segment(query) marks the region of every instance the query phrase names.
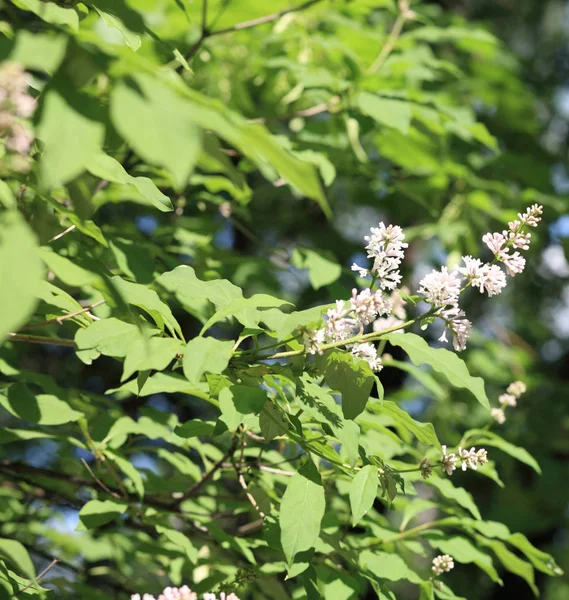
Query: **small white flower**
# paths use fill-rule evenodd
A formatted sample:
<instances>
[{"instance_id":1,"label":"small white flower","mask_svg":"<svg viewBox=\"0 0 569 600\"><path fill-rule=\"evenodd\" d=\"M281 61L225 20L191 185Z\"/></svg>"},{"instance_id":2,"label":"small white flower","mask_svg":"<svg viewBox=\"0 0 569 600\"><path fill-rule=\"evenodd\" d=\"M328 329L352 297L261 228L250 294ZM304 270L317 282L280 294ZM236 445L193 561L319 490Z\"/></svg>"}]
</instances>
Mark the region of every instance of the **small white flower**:
<instances>
[{"instance_id":1,"label":"small white flower","mask_svg":"<svg viewBox=\"0 0 569 600\"><path fill-rule=\"evenodd\" d=\"M369 270L361 267L354 263L351 267L351 270L354 271L358 272L359 276L363 278L368 277L369 275Z\"/></svg>"},{"instance_id":2,"label":"small white flower","mask_svg":"<svg viewBox=\"0 0 569 600\"><path fill-rule=\"evenodd\" d=\"M444 320L446 325L453 335L453 346L456 352L463 351L466 347L466 342L472 331L472 324L469 320L465 318L465 313L457 305L443 310L439 313L440 318ZM443 333L438 341L447 342L446 331L443 331Z\"/></svg>"},{"instance_id":3,"label":"small white flower","mask_svg":"<svg viewBox=\"0 0 569 600\"><path fill-rule=\"evenodd\" d=\"M477 464L478 460L475 448L473 446L470 450L462 449L460 446L458 449L458 453L462 461L462 470L465 471L469 468L475 470L477 469Z\"/></svg>"},{"instance_id":4,"label":"small white flower","mask_svg":"<svg viewBox=\"0 0 569 600\"><path fill-rule=\"evenodd\" d=\"M506 254L500 259L503 261L507 271L510 276L514 276L520 273L524 270L526 259L520 255L521 254L517 251L512 254Z\"/></svg>"},{"instance_id":5,"label":"small white flower","mask_svg":"<svg viewBox=\"0 0 569 600\"><path fill-rule=\"evenodd\" d=\"M378 290L373 294L369 288L367 288L358 294L356 289L352 290L351 308L362 325L367 325L375 320L378 315L383 314L387 314L391 311L391 307L390 303L385 301L382 295L382 291Z\"/></svg>"},{"instance_id":6,"label":"small white flower","mask_svg":"<svg viewBox=\"0 0 569 600\"><path fill-rule=\"evenodd\" d=\"M456 468L456 463L458 459L454 453L447 454L447 446L442 444L442 454L443 452L442 467L443 469L450 477Z\"/></svg>"},{"instance_id":7,"label":"small white flower","mask_svg":"<svg viewBox=\"0 0 569 600\"><path fill-rule=\"evenodd\" d=\"M482 448L480 448L476 453L476 459L479 465L483 466L483 465L488 463L488 458L486 449Z\"/></svg>"},{"instance_id":8,"label":"small white flower","mask_svg":"<svg viewBox=\"0 0 569 600\"><path fill-rule=\"evenodd\" d=\"M399 272L399 267L404 257L404 248L408 248L408 244L403 241L405 237L402 230L399 226L390 225L386 227L382 221L377 228L371 228L371 235L364 238L368 243L366 247L368 257L374 259L372 272L381 288L394 290L398 286L401 280L401 276Z\"/></svg>"},{"instance_id":9,"label":"small white flower","mask_svg":"<svg viewBox=\"0 0 569 600\"><path fill-rule=\"evenodd\" d=\"M531 227L536 227L541 220L540 216L543 212L543 206L535 204L526 209L526 212L523 214L518 213L518 217L521 222Z\"/></svg>"},{"instance_id":10,"label":"small white flower","mask_svg":"<svg viewBox=\"0 0 569 600\"><path fill-rule=\"evenodd\" d=\"M516 396L512 394L508 393L507 393L500 395L498 399L500 404L504 406L510 406L515 407L517 403Z\"/></svg>"},{"instance_id":11,"label":"small white flower","mask_svg":"<svg viewBox=\"0 0 569 600\"><path fill-rule=\"evenodd\" d=\"M443 266L440 271L433 270L432 272L424 276L419 283L419 293L423 295L426 301L431 304L436 308L442 308L446 306L453 306L457 304L461 288L460 280L454 271L448 272L447 267Z\"/></svg>"},{"instance_id":12,"label":"small white flower","mask_svg":"<svg viewBox=\"0 0 569 600\"><path fill-rule=\"evenodd\" d=\"M494 420L500 425L504 423L506 419L504 410L500 408L492 408L491 411L491 415Z\"/></svg>"},{"instance_id":13,"label":"small white flower","mask_svg":"<svg viewBox=\"0 0 569 600\"><path fill-rule=\"evenodd\" d=\"M383 367L380 357L377 356L377 349L372 343L362 343L360 344L355 344L351 346L351 351L354 356L367 362L373 372L379 372Z\"/></svg>"},{"instance_id":14,"label":"small white flower","mask_svg":"<svg viewBox=\"0 0 569 600\"><path fill-rule=\"evenodd\" d=\"M432 562L432 570L435 575L440 575L445 572L448 572L454 568L454 560L450 555L446 554L444 555L440 555L434 558Z\"/></svg>"},{"instance_id":15,"label":"small white flower","mask_svg":"<svg viewBox=\"0 0 569 600\"><path fill-rule=\"evenodd\" d=\"M485 243L495 256L503 253L503 249L506 243L506 238L500 233L497 232L493 233L486 233L481 240Z\"/></svg>"},{"instance_id":16,"label":"small white flower","mask_svg":"<svg viewBox=\"0 0 569 600\"><path fill-rule=\"evenodd\" d=\"M507 393L512 395L518 398L527 391L527 387L525 383L521 381L517 381L510 384L507 389Z\"/></svg>"}]
</instances>

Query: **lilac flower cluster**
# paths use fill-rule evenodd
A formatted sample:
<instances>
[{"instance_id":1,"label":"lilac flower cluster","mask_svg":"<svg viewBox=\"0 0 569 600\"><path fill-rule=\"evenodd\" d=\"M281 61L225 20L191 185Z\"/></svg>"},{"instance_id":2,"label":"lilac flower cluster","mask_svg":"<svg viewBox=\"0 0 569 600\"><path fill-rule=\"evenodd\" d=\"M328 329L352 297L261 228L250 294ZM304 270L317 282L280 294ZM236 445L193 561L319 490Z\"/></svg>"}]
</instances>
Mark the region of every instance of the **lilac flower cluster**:
<instances>
[{"instance_id":1,"label":"lilac flower cluster","mask_svg":"<svg viewBox=\"0 0 569 600\"><path fill-rule=\"evenodd\" d=\"M466 286L471 285L489 296L498 295L506 285L506 273L495 263L485 263L471 256L463 256L462 260L464 265L449 271L447 267L442 267L440 271L433 270L419 282L419 292L434 310L433 314L445 321L445 329L439 340L447 343L446 329L450 330L453 336L453 346L456 351L464 350L473 326L458 305L459 296ZM543 210L541 206L534 204L522 214L518 213L518 219L508 224L509 229L502 232L488 233L483 236L482 240L494 254L494 261L503 263L509 276L513 276L523 271L526 259L517 250L528 250L531 234L525 231L525 227L537 227Z\"/></svg>"},{"instance_id":2,"label":"lilac flower cluster","mask_svg":"<svg viewBox=\"0 0 569 600\"><path fill-rule=\"evenodd\" d=\"M196 592L194 592L186 585L179 588L175 587L166 587L157 599L151 594L144 594L141 598L140 594L131 595L131 600L198 600L198 596ZM238 596L233 593L228 594L221 592L219 597L213 593L204 593L201 598L204 600L239 600Z\"/></svg>"},{"instance_id":3,"label":"lilac flower cluster","mask_svg":"<svg viewBox=\"0 0 569 600\"><path fill-rule=\"evenodd\" d=\"M503 424L506 420L505 411L508 407L515 407L517 404L517 400L527 389L526 384L520 381L516 381L509 385L505 393L500 395L498 400L502 408L491 408L491 417L499 424Z\"/></svg>"},{"instance_id":4,"label":"lilac flower cluster","mask_svg":"<svg viewBox=\"0 0 569 600\"><path fill-rule=\"evenodd\" d=\"M452 453L447 453L447 446L443 444L442 449L443 454L442 465L443 470L450 476L456 470L458 461L461 461L461 467L464 472L468 469L477 470L478 466L482 466L488 462L487 451L483 448L477 450L473 447L469 450L458 447L458 454Z\"/></svg>"},{"instance_id":5,"label":"lilac flower cluster","mask_svg":"<svg viewBox=\"0 0 569 600\"><path fill-rule=\"evenodd\" d=\"M400 266L404 257L404 250L408 247L402 229L395 225L385 225L382 221L378 227L371 228L371 234L365 237L367 256L374 260L370 270L353 263L352 268L362 278L371 277L371 286L359 292L354 288L350 302L337 301L335 307L327 311L324 327L315 331L306 331L303 338L306 350L310 354L322 353L322 347L328 344L346 341L364 332L364 328L371 324L375 332L403 329L405 325L405 302L402 295L403 289L398 289L401 282ZM459 305L459 296L470 285L489 296L499 295L506 285L506 273L511 276L523 271L525 260L518 251L528 249L531 235L524 229L538 225L543 208L535 203L508 225L508 231L485 234L482 239L494 254L494 261L489 264L471 256L462 257L462 265L450 270L445 266L424 276L419 283L418 292L432 308L428 316L441 318L446 324L439 341L448 342L447 329L452 334L453 346L456 351L464 350L473 325ZM374 343L346 343L354 356L366 361L375 372L383 368ZM505 272L495 263L504 263Z\"/></svg>"},{"instance_id":6,"label":"lilac flower cluster","mask_svg":"<svg viewBox=\"0 0 569 600\"><path fill-rule=\"evenodd\" d=\"M35 110L35 100L28 92L31 79L21 66L15 63L5 62L0 67L0 135L3 145L2 169L10 169L22 172L28 171L30 166L28 155L34 138L30 130L26 119L32 116Z\"/></svg>"}]
</instances>

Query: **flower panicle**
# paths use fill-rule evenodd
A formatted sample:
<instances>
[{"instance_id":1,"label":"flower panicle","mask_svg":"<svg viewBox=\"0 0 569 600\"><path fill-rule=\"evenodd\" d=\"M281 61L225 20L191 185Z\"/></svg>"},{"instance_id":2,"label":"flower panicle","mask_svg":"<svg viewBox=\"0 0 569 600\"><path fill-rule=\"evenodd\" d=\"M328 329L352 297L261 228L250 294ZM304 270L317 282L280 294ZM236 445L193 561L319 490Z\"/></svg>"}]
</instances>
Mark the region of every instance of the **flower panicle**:
<instances>
[{"instance_id":1,"label":"flower panicle","mask_svg":"<svg viewBox=\"0 0 569 600\"><path fill-rule=\"evenodd\" d=\"M512 408L517 406L517 401L523 393L527 392L527 387L525 383L521 381L515 381L508 386L505 393L502 394L497 398L501 408L496 407L491 409L491 416L499 425L503 424L506 420L505 412L507 408Z\"/></svg>"},{"instance_id":2,"label":"flower panicle","mask_svg":"<svg viewBox=\"0 0 569 600\"><path fill-rule=\"evenodd\" d=\"M131 600L239 600L238 596L234 593L225 594L225 592L221 592L219 596L214 593L208 592L199 597L197 593L192 591L187 585L183 585L181 588L173 587L166 587L158 597L157 599L152 594L143 594L145 595L135 594L131 595Z\"/></svg>"},{"instance_id":3,"label":"flower panicle","mask_svg":"<svg viewBox=\"0 0 569 600\"><path fill-rule=\"evenodd\" d=\"M457 453L453 453L447 452L447 446L442 444L442 449L443 457L441 463L443 469L450 477L457 468L460 461L461 470L465 471L468 469L477 470L478 466L482 466L488 462L488 458L487 451L483 448L476 450L475 446L469 449L459 447Z\"/></svg>"}]
</instances>

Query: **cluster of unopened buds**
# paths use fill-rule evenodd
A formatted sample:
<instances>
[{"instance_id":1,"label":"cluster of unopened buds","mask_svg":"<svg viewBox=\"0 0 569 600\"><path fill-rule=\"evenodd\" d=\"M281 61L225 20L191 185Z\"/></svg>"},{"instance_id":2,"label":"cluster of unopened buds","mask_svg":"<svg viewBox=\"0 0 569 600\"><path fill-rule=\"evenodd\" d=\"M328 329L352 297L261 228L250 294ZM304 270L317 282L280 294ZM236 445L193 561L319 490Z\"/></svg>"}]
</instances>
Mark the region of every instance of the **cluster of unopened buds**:
<instances>
[{"instance_id":1,"label":"cluster of unopened buds","mask_svg":"<svg viewBox=\"0 0 569 600\"><path fill-rule=\"evenodd\" d=\"M0 137L2 141L2 155L1 162L2 170L13 170L23 172L28 171L30 164L28 156L34 137L30 130L28 119L33 115L36 103L34 97L27 93L32 79L18 63L4 62L0 67Z\"/></svg>"},{"instance_id":2,"label":"cluster of unopened buds","mask_svg":"<svg viewBox=\"0 0 569 600\"><path fill-rule=\"evenodd\" d=\"M463 472L468 469L477 470L478 467L488 463L487 451L483 448L476 450L473 446L469 450L459 447L457 453L447 453L447 446L443 444L442 449L443 457L441 465L444 471L450 476L456 469L460 461Z\"/></svg>"},{"instance_id":3,"label":"cluster of unopened buds","mask_svg":"<svg viewBox=\"0 0 569 600\"><path fill-rule=\"evenodd\" d=\"M374 371L379 371L383 366L374 344L368 341L361 343L355 338L364 333L364 328L371 324L375 333L390 332L402 329L406 326L403 288L399 289L401 281L400 267L407 244L402 230L399 226L380 223L378 227L371 228L371 234L365 237L367 256L374 262L369 270L354 263L351 268L363 278L371 277L371 285L362 291L353 290L350 302L337 301L335 308L329 310L325 316L325 326L315 331L306 331L304 335L305 349L312 354L321 353L327 344L339 345L342 340L353 355L366 361ZM471 286L491 296L501 293L507 283L507 275L512 276L524 271L525 259L518 250L528 250L531 234L525 230L538 226L543 209L540 205L534 204L518 215L518 219L508 223L508 230L485 234L482 240L494 255L494 260L489 264L471 256L462 256L462 265L449 270L446 266L425 275L419 283L418 293L431 307L425 318L425 323L430 323L437 317L444 321L445 327L439 341L447 342L447 329L452 333L454 350L463 351L473 326L459 306L459 297L466 288ZM498 264L504 264L505 272Z\"/></svg>"},{"instance_id":4,"label":"cluster of unopened buds","mask_svg":"<svg viewBox=\"0 0 569 600\"><path fill-rule=\"evenodd\" d=\"M166 587L157 599L151 594L145 594L142 596L138 594L131 595L131 600L198 600L199 598L197 593L192 591L187 585L185 585L179 588L175 587ZM215 593L205 593L201 596L201 600L239 600L238 596L233 593L226 594L225 592L221 592L218 597Z\"/></svg>"},{"instance_id":5,"label":"cluster of unopened buds","mask_svg":"<svg viewBox=\"0 0 569 600\"><path fill-rule=\"evenodd\" d=\"M510 384L504 394L500 395L498 399L501 406L501 408L491 408L491 415L498 424L502 424L506 421L505 410L509 407L514 407L517 405L517 401L523 393L525 393L527 389L526 384L520 381L517 381Z\"/></svg>"},{"instance_id":6,"label":"cluster of unopened buds","mask_svg":"<svg viewBox=\"0 0 569 600\"><path fill-rule=\"evenodd\" d=\"M447 554L443 554L445 555L440 555L434 558L432 562L432 572L437 576L442 574L448 572L454 568L454 561L452 557Z\"/></svg>"}]
</instances>

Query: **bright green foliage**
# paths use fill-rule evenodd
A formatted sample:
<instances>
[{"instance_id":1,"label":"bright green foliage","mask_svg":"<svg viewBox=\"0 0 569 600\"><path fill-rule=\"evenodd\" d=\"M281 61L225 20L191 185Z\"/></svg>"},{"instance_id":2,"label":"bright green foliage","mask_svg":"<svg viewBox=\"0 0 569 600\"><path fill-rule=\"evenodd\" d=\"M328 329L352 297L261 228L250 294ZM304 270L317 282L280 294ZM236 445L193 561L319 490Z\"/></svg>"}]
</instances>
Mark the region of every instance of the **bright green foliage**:
<instances>
[{"instance_id":1,"label":"bright green foliage","mask_svg":"<svg viewBox=\"0 0 569 600\"><path fill-rule=\"evenodd\" d=\"M535 448L538 434L512 410L500 431L488 412L513 378L528 380L530 403L543 405L530 386L548 389L546 377L532 371L535 351L502 323L492 335L486 319L460 356L437 342L415 289L402 293L408 319L353 334L382 354L383 370L357 355L341 339L310 346L326 312L367 284L349 267L364 252L364 236L381 221L403 226L409 246L401 269L406 284L427 266L439 268L443 253L452 267L465 254L480 255L483 232L503 229L527 204L543 203L547 223L566 209L547 184L552 159L538 150L538 114L516 59L484 25L429 2L314 0L294 6L286 0L144 0L7 0L0 9L0 70L14 61L27 70L34 114L16 117L35 136L28 152L14 150L3 128L0 161L0 598L127 598L187 583L199 594L234 592L243 600L325 600L490 598L496 585L521 585L531 595L547 587L546 577L564 574L551 555L531 542L555 520L539 504L550 495L551 465ZM446 474L441 467L445 448L487 448L490 461L476 472ZM497 314L523 314L514 292L524 273L496 300ZM434 577L430 564L436 554L451 554L455 572ZM467 313L489 315L477 289L466 289ZM511 506L524 506L524 517L511 524ZM554 452L566 452L566 436L558 437ZM548 234L545 226L531 240L537 246ZM528 253L528 271L541 259ZM550 291L553 275L538 284Z\"/></svg>"}]
</instances>

